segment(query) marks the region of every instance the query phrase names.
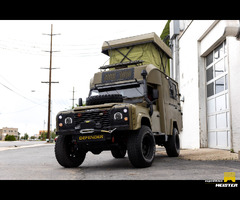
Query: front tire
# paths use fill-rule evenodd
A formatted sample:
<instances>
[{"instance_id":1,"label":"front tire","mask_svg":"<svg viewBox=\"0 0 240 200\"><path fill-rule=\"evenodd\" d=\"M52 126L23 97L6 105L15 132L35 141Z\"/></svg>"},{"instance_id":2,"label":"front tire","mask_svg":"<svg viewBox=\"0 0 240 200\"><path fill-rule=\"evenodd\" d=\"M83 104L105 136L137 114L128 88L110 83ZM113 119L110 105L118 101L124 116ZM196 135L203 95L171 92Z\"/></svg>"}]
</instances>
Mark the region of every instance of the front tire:
<instances>
[{"instance_id":1,"label":"front tire","mask_svg":"<svg viewBox=\"0 0 240 200\"><path fill-rule=\"evenodd\" d=\"M75 149L73 144L71 140L71 136L60 135L57 140L55 146L55 156L59 164L64 167L68 168L72 168L77 167L82 164L85 158L86 154L86 152L79 149Z\"/></svg>"},{"instance_id":2,"label":"front tire","mask_svg":"<svg viewBox=\"0 0 240 200\"><path fill-rule=\"evenodd\" d=\"M156 149L155 144L155 140L153 134L151 130L148 126L143 125L137 132L134 132L129 135L127 147L128 151L128 156L131 163L134 167L139 168L149 167L152 165L155 155L155 151Z\"/></svg>"}]
</instances>

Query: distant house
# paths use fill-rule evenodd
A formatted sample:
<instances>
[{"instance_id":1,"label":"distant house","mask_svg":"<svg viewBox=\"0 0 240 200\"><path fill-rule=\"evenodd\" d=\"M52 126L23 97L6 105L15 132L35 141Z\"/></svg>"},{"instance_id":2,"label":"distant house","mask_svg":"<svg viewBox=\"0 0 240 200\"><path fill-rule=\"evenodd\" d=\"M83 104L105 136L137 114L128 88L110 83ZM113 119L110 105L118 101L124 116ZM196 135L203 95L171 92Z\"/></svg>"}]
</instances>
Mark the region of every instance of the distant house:
<instances>
[{"instance_id":1,"label":"distant house","mask_svg":"<svg viewBox=\"0 0 240 200\"><path fill-rule=\"evenodd\" d=\"M18 139L18 128L14 128L2 127L4 128L0 129L0 140L3 141L4 141L7 134L10 135L14 135L17 141Z\"/></svg>"}]
</instances>

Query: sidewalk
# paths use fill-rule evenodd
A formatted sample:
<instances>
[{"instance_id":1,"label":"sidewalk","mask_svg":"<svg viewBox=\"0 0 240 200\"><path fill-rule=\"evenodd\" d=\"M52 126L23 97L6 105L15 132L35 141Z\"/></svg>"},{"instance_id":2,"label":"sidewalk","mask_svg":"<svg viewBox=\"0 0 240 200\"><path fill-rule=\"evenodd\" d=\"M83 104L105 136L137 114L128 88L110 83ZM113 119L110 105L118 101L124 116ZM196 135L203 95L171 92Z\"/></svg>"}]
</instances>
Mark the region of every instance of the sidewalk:
<instances>
[{"instance_id":1,"label":"sidewalk","mask_svg":"<svg viewBox=\"0 0 240 200\"><path fill-rule=\"evenodd\" d=\"M237 153L232 153L228 150L217 149L205 148L201 148L199 149L182 149L181 148L179 157L180 159L189 160L237 160L235 161L239 160L238 155ZM158 147L157 149L157 154L166 155L166 151L160 150Z\"/></svg>"}]
</instances>

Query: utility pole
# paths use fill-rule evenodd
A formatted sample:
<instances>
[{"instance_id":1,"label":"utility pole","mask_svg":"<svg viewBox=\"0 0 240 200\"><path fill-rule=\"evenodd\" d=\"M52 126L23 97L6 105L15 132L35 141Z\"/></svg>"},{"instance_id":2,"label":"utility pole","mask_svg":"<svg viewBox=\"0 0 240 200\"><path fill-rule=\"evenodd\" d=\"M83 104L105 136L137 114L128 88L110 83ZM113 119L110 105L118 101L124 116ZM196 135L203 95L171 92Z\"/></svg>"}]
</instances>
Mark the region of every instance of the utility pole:
<instances>
[{"instance_id":1,"label":"utility pole","mask_svg":"<svg viewBox=\"0 0 240 200\"><path fill-rule=\"evenodd\" d=\"M57 68L52 68L52 53L55 52L60 52L58 51L52 51L52 36L59 35L61 34L53 34L53 26L51 23L51 34L44 34L42 35L47 35L51 36L50 43L50 51L43 51L46 52L50 52L50 67L48 68L43 68L45 69L49 69L49 79L48 83L47 81L43 81L40 83L47 83L49 84L49 88L48 103L48 122L47 133L47 137L49 140L50 143L50 123L51 107L51 84L54 83L60 83L58 82L51 81L52 71L52 69L56 69Z\"/></svg>"},{"instance_id":2,"label":"utility pole","mask_svg":"<svg viewBox=\"0 0 240 200\"><path fill-rule=\"evenodd\" d=\"M72 99L69 100L72 100L72 108L74 108L74 100L77 100L75 99L74 98L74 93L77 91L74 90L74 86L73 89L73 95Z\"/></svg>"}]
</instances>

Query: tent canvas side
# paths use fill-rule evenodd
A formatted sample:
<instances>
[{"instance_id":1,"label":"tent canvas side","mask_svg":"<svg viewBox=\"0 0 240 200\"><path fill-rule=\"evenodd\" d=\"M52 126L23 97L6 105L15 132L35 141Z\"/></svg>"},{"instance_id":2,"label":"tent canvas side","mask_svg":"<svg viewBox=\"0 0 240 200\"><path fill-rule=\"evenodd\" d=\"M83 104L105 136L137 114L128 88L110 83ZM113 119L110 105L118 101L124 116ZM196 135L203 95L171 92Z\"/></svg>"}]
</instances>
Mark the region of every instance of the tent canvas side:
<instances>
[{"instance_id":1,"label":"tent canvas side","mask_svg":"<svg viewBox=\"0 0 240 200\"><path fill-rule=\"evenodd\" d=\"M150 34L145 34L126 38L104 42L102 48L102 53L110 56L110 65L113 64L139 60L144 60L143 64L152 64L168 75L170 75L170 68L168 63L168 59L172 57L170 48L154 33L148 33Z\"/></svg>"}]
</instances>

